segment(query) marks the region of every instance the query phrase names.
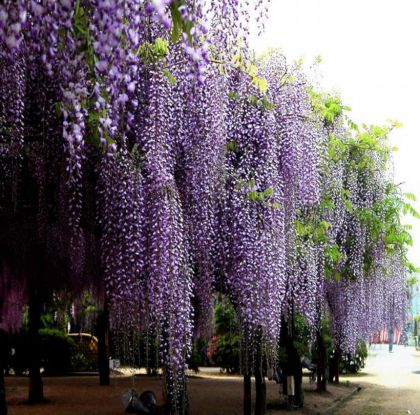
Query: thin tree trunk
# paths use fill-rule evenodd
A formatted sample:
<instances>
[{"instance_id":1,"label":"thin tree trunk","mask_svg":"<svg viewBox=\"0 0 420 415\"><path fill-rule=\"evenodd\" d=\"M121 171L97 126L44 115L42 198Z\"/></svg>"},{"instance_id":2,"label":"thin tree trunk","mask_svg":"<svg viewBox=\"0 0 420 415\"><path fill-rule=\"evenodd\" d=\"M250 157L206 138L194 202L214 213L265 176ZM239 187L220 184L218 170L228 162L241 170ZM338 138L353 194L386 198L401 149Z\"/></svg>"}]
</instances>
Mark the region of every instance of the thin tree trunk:
<instances>
[{"instance_id":1,"label":"thin tree trunk","mask_svg":"<svg viewBox=\"0 0 420 415\"><path fill-rule=\"evenodd\" d=\"M338 348L336 351L336 364L335 371L336 369L335 376L335 382L338 384L340 381L339 377L340 375L340 366L341 354L341 350L338 346Z\"/></svg>"},{"instance_id":2,"label":"thin tree trunk","mask_svg":"<svg viewBox=\"0 0 420 415\"><path fill-rule=\"evenodd\" d=\"M40 368L41 368L41 347L39 333L41 322L40 318L41 316L41 306L39 297L37 293L38 289L36 286L32 289L29 310L29 341L31 346L29 349L29 390L28 403L39 403L44 402L43 385Z\"/></svg>"},{"instance_id":3,"label":"thin tree trunk","mask_svg":"<svg viewBox=\"0 0 420 415\"><path fill-rule=\"evenodd\" d=\"M251 374L250 353L249 349L250 339L249 333L245 328L244 332L241 347L242 351L241 362L242 370L244 378L243 401L243 411L244 415L252 415L252 397Z\"/></svg>"},{"instance_id":4,"label":"thin tree trunk","mask_svg":"<svg viewBox=\"0 0 420 415\"><path fill-rule=\"evenodd\" d=\"M336 347L330 367L330 371L329 378L330 383L339 383L339 368L341 357L341 351L339 347Z\"/></svg>"},{"instance_id":5,"label":"thin tree trunk","mask_svg":"<svg viewBox=\"0 0 420 415\"><path fill-rule=\"evenodd\" d=\"M299 355L293 343L293 308L292 310L291 317L287 323L283 317L282 318L281 339L286 349L287 357L288 361L284 369L283 390L283 394L288 395L287 381L287 377L293 376L294 384L294 396L288 396L289 404L293 404L298 407L302 407L304 399L302 385L302 366Z\"/></svg>"},{"instance_id":6,"label":"thin tree trunk","mask_svg":"<svg viewBox=\"0 0 420 415\"><path fill-rule=\"evenodd\" d=\"M107 306L105 305L103 311L99 313L98 320L98 355L99 377L100 385L105 386L110 384L109 352L109 315Z\"/></svg>"},{"instance_id":7,"label":"thin tree trunk","mask_svg":"<svg viewBox=\"0 0 420 415\"><path fill-rule=\"evenodd\" d=\"M8 344L7 333L0 329L0 415L7 415L7 411L6 394L5 386L4 371L7 365L8 359L9 349Z\"/></svg>"},{"instance_id":8,"label":"thin tree trunk","mask_svg":"<svg viewBox=\"0 0 420 415\"><path fill-rule=\"evenodd\" d=\"M249 372L244 374L244 395L243 399L244 411L244 415L251 415L252 413L252 402L251 381L251 376Z\"/></svg>"},{"instance_id":9,"label":"thin tree trunk","mask_svg":"<svg viewBox=\"0 0 420 415\"><path fill-rule=\"evenodd\" d=\"M265 379L263 374L262 365L262 359L261 359L255 372L256 397L255 408L255 415L264 415L266 411L266 386Z\"/></svg>"},{"instance_id":10,"label":"thin tree trunk","mask_svg":"<svg viewBox=\"0 0 420 415\"><path fill-rule=\"evenodd\" d=\"M327 390L326 383L327 385L326 366L326 349L322 334L322 332L318 330L317 333L317 392L323 392Z\"/></svg>"},{"instance_id":11,"label":"thin tree trunk","mask_svg":"<svg viewBox=\"0 0 420 415\"><path fill-rule=\"evenodd\" d=\"M265 379L263 371L263 364L261 331L256 338L257 346L255 362L254 368L255 380L256 395L255 408L255 415L264 415L266 411L266 388Z\"/></svg>"}]
</instances>

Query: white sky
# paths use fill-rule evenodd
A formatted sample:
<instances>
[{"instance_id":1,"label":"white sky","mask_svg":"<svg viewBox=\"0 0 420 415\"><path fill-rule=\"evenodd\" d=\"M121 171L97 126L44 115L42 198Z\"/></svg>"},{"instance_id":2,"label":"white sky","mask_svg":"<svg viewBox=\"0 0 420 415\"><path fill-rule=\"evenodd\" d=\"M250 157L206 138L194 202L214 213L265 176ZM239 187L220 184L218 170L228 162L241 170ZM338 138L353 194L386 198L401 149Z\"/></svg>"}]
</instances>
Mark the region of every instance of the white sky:
<instances>
[{"instance_id":1,"label":"white sky","mask_svg":"<svg viewBox=\"0 0 420 415\"><path fill-rule=\"evenodd\" d=\"M259 54L269 47L280 47L290 61L303 56L305 63L312 63L315 56L320 55L323 60L320 69L324 89L339 92L345 104L352 108L351 117L358 122L382 124L388 119L402 121L403 128L392 133L392 144L400 149L395 155L395 175L397 183L404 182L403 189L420 196L420 0L271 0L270 15L264 34L260 38L252 37L252 45ZM413 225L414 246L410 253L411 260L420 266L420 220L409 220ZM420 211L420 201L414 205Z\"/></svg>"}]
</instances>

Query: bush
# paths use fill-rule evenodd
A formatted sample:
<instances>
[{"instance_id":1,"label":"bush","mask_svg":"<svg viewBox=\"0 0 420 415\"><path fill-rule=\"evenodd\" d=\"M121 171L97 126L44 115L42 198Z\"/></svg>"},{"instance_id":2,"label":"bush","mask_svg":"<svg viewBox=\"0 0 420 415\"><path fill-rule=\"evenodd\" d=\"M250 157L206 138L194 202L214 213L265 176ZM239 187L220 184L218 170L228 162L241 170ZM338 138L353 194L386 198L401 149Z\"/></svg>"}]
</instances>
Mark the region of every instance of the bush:
<instances>
[{"instance_id":1,"label":"bush","mask_svg":"<svg viewBox=\"0 0 420 415\"><path fill-rule=\"evenodd\" d=\"M240 362L241 340L241 336L236 334L226 334L218 336L217 341L214 352L212 356L212 360L215 365L219 366L229 374L238 373L240 372Z\"/></svg>"},{"instance_id":2,"label":"bush","mask_svg":"<svg viewBox=\"0 0 420 415\"><path fill-rule=\"evenodd\" d=\"M41 353L42 365L46 374L57 375L64 374L70 371L72 358L75 348L74 341L62 332L55 329L42 329L39 331L41 346Z\"/></svg>"},{"instance_id":3,"label":"bush","mask_svg":"<svg viewBox=\"0 0 420 415\"><path fill-rule=\"evenodd\" d=\"M45 374L56 375L64 374L71 370L72 357L75 349L74 341L61 331L54 329L39 329L40 345L41 365L44 369ZM24 331L10 338L10 345L16 351L10 360L10 366L18 376L19 375L27 373L30 363L29 359L31 344L27 332Z\"/></svg>"},{"instance_id":4,"label":"bush","mask_svg":"<svg viewBox=\"0 0 420 415\"><path fill-rule=\"evenodd\" d=\"M349 373L355 374L365 367L365 361L367 357L368 353L367 347L364 341L359 340L357 343L356 351L354 355L348 354L344 355L341 360L340 365L340 373L348 374Z\"/></svg>"},{"instance_id":5,"label":"bush","mask_svg":"<svg viewBox=\"0 0 420 415\"><path fill-rule=\"evenodd\" d=\"M234 307L227 297L220 296L217 301L215 307L215 330L216 332L209 347L208 356L210 362L215 365L220 367L228 373L238 373L240 369L241 336L241 332L237 322Z\"/></svg>"},{"instance_id":6,"label":"bush","mask_svg":"<svg viewBox=\"0 0 420 415\"><path fill-rule=\"evenodd\" d=\"M208 364L207 357L207 343L205 339L200 337L193 345L191 355L188 361L188 368L194 371L197 372L199 371L199 366L205 366Z\"/></svg>"}]
</instances>

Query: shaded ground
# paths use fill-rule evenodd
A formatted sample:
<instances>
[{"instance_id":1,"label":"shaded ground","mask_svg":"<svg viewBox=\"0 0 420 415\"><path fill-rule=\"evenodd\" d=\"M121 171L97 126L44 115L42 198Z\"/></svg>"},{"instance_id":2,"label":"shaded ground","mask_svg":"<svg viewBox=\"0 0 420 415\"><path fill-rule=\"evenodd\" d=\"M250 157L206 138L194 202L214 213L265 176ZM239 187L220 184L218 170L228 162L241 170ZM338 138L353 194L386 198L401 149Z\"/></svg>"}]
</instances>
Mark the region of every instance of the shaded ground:
<instances>
[{"instance_id":1,"label":"shaded ground","mask_svg":"<svg viewBox=\"0 0 420 415\"><path fill-rule=\"evenodd\" d=\"M359 376L350 378L363 386L361 391L335 412L336 415L394 415L405 414L420 415L420 352L416 352L414 347L394 346L394 353L389 353L386 345L375 345L370 348L366 367Z\"/></svg>"},{"instance_id":2,"label":"shaded ground","mask_svg":"<svg viewBox=\"0 0 420 415\"><path fill-rule=\"evenodd\" d=\"M141 391L148 389L155 391L161 402L161 384L159 378L150 378L143 376L134 377L113 377L110 387L99 387L97 377L75 377L45 378L45 395L51 402L42 405L30 406L22 403L27 397L27 379L11 377L6 379L9 408L9 415L113 415L122 414L121 396L127 389L132 388ZM203 377L191 377L188 383L191 408L191 415L242 415L242 395L243 387L241 378L237 377L217 376L207 376ZM314 414L325 409L331 405L334 400L349 393L349 388L345 386L331 387L328 393L320 395L314 392L315 385L311 384L305 378L305 409L294 413L305 414ZM280 401L278 385L273 382L267 382L268 402ZM278 410L270 410L267 414L278 414L286 412Z\"/></svg>"}]
</instances>

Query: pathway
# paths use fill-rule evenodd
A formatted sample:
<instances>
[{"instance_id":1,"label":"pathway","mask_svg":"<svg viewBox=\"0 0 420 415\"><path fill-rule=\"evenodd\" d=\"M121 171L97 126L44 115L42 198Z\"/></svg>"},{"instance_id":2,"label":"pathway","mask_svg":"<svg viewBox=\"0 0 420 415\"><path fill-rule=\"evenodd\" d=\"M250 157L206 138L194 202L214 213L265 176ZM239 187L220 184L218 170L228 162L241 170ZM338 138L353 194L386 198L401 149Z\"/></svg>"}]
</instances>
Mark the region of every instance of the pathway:
<instances>
[{"instance_id":1,"label":"pathway","mask_svg":"<svg viewBox=\"0 0 420 415\"><path fill-rule=\"evenodd\" d=\"M357 378L351 377L342 377L343 382L347 379L362 386L362 390L334 413L337 415L394 415L405 414L420 415L420 352L416 352L414 347L394 346L394 352L389 354L387 345L372 345L369 351L369 355L365 368Z\"/></svg>"}]
</instances>

